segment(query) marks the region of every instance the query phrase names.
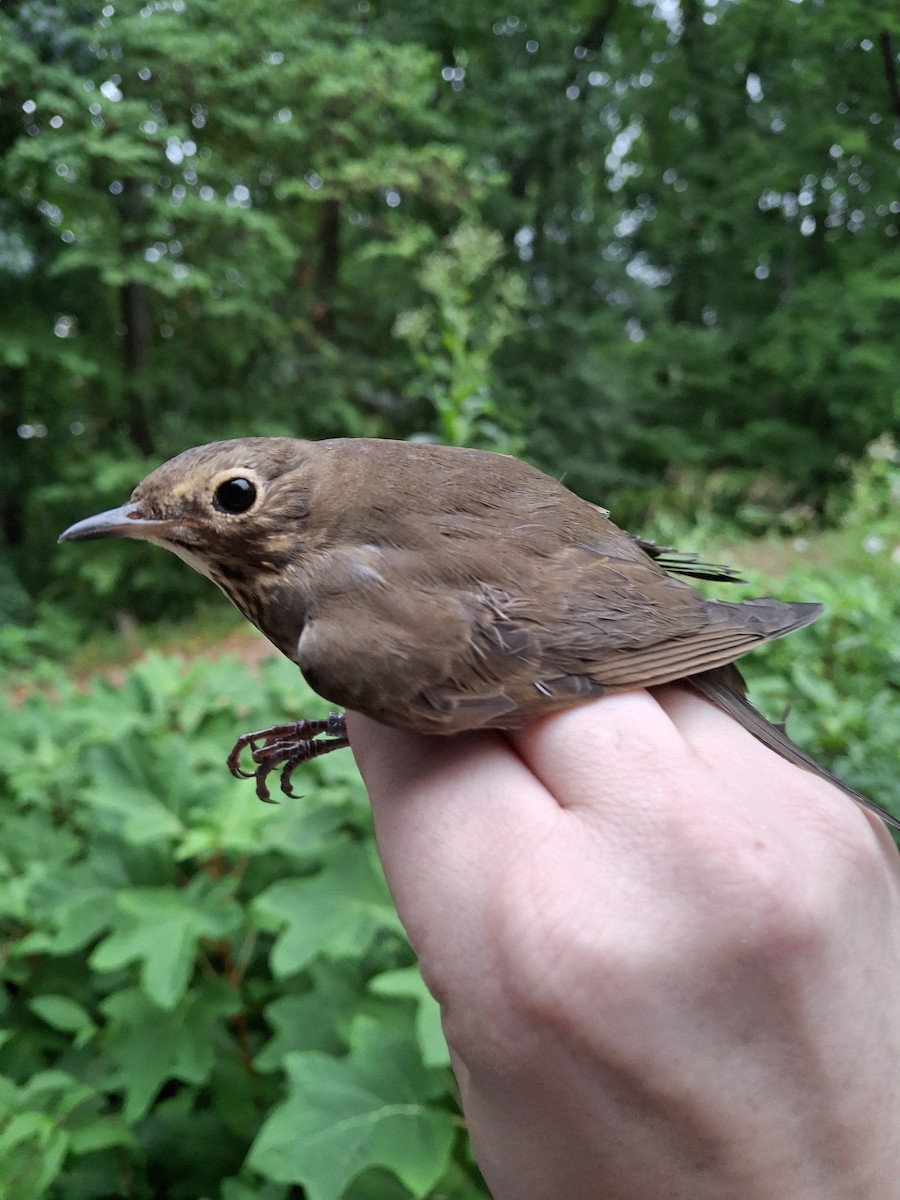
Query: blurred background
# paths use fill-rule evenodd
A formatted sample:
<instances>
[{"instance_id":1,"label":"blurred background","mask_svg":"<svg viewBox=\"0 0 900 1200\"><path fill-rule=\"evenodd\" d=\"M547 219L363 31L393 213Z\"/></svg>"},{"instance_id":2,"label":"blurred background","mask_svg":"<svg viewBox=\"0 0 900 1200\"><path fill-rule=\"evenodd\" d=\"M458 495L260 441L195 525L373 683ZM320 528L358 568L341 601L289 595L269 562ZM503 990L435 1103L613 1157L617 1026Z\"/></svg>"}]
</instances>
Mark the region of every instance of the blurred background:
<instances>
[{"instance_id":1,"label":"blurred background","mask_svg":"<svg viewBox=\"0 0 900 1200\"><path fill-rule=\"evenodd\" d=\"M76 519L123 501L146 471L189 445L237 435L418 437L518 453L611 510L621 525L747 569L751 592L826 601L828 618L750 664L754 694L772 717L794 703L793 736L855 786L887 805L899 805L900 652L897 575L900 570L900 20L894 0L545 0L498 10L472 1L308 0L3 0L0 21L0 656L5 679L0 876L7 1040L0 1048L0 1182L13 1197L333 1197L480 1196L435 1019L373 861L366 803L349 760L313 763L304 804L264 811L221 764L237 731L320 710L289 664L275 663L206 581L146 545L54 546L59 531ZM362 1129L353 1154L334 1127ZM148 1030L166 1051L147 1057Z\"/></svg>"},{"instance_id":2,"label":"blurred background","mask_svg":"<svg viewBox=\"0 0 900 1200\"><path fill-rule=\"evenodd\" d=\"M50 551L62 524L121 498L153 464L194 443L245 434L421 436L518 452L637 526L659 505L688 517L701 506L753 533L793 527L845 502L848 473L875 439L900 427L900 227L898 42L891 2L634 3L623 0L529 6L516 16L467 2L306 4L290 0L96 4L5 1L0 17L0 456L0 612L19 617L48 595L97 615L96 590L76 587L87 557ZM120 608L155 617L201 592L181 571L175 594L162 598L143 575L114 581Z\"/></svg>"}]
</instances>

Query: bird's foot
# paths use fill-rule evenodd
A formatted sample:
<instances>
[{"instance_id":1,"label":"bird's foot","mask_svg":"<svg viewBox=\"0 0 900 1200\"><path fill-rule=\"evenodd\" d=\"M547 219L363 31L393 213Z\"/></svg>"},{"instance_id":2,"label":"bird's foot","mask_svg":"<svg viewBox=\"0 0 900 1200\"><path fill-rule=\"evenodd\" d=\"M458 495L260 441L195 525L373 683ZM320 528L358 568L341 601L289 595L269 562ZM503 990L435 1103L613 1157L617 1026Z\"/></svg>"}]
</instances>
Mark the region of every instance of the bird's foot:
<instances>
[{"instance_id":1,"label":"bird's foot","mask_svg":"<svg viewBox=\"0 0 900 1200\"><path fill-rule=\"evenodd\" d=\"M323 719L308 719L274 726L257 732L241 734L227 759L227 766L235 778L256 778L256 794L262 802L273 803L265 780L274 771L280 769L280 786L283 793L291 797L296 796L291 787L291 777L295 769L304 763L329 752L349 745L344 714L333 712ZM244 751L248 747L256 769L248 772L242 768L240 761ZM322 740L314 740L323 735Z\"/></svg>"}]
</instances>

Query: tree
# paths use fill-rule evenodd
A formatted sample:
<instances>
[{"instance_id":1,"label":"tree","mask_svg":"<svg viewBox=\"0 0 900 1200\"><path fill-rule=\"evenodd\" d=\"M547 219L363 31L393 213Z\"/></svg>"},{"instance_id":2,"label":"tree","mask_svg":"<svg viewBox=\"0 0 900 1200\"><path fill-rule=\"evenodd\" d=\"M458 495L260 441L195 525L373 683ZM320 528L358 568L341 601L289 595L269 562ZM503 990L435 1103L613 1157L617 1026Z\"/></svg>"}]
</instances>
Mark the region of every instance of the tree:
<instances>
[{"instance_id":1,"label":"tree","mask_svg":"<svg viewBox=\"0 0 900 1200\"><path fill-rule=\"evenodd\" d=\"M524 453L638 521L645 491L674 471L737 468L735 489L765 473L790 482L781 490L821 504L851 457L898 420L893 318L900 204L894 195L900 33L890 4L685 3L659 6L619 0L535 1L520 15L496 16L461 0L441 6L376 0L360 5L181 0L100 10L64 0L7 5L0 15L0 176L3 186L0 292L1 450L14 467L3 481L0 526L32 591L43 586L54 510L29 501L43 481L65 478L72 496L93 487L104 455L136 479L146 458L235 432L410 436L434 420L446 327L450 298L436 304L422 268L455 229L481 229L491 268L473 276L469 316L514 293L520 320L505 325L468 397L443 398L459 414L489 393L493 430L505 446L524 429ZM398 316L416 310L431 323L418 343L435 362L426 372L396 333Z\"/></svg>"}]
</instances>

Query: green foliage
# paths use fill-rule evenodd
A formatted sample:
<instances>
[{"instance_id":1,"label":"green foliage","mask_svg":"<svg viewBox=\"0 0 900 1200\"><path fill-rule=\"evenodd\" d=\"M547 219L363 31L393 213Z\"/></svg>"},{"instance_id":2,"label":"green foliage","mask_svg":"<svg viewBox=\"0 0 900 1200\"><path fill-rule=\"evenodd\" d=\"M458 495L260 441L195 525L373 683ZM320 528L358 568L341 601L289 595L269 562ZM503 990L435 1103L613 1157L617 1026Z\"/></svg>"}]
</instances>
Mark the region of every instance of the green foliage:
<instances>
[{"instance_id":1,"label":"green foliage","mask_svg":"<svg viewBox=\"0 0 900 1200\"><path fill-rule=\"evenodd\" d=\"M189 444L237 434L423 436L521 451L577 489L636 523L660 479L708 479L719 488L720 507L757 533L778 506L760 504L760 494L776 494L792 514L822 510L868 442L900 424L896 337L896 88L900 35L889 3L796 4L532 2L525 15L487 16L468 3L297 4L292 0L189 0L140 6L13 2L0 6L0 326L0 608L64 594L50 551L65 486L79 516L91 466L122 462L129 487L152 464ZM158 557L135 584L114 550L97 581L129 612L183 614L194 601ZM68 605L95 622L89 589L77 583Z\"/></svg>"},{"instance_id":2,"label":"green foliage","mask_svg":"<svg viewBox=\"0 0 900 1200\"><path fill-rule=\"evenodd\" d=\"M301 1185L313 1200L386 1196L484 1196L467 1165L446 1055L436 1038L436 1005L411 975L413 961L377 863L367 805L349 753L320 761L304 772L305 799L268 806L257 803L250 785L230 779L222 759L237 731L299 711L322 711L290 664L269 661L257 675L229 659L196 664L151 654L127 672L121 685L98 680L86 692L57 679L51 691L37 684L3 715L8 747L0 773L0 919L3 971L0 1059L0 1192L20 1200L120 1197L286 1197Z\"/></svg>"},{"instance_id":3,"label":"green foliage","mask_svg":"<svg viewBox=\"0 0 900 1200\"><path fill-rule=\"evenodd\" d=\"M773 644L747 662L747 673L752 693L768 716L775 718L789 710L788 731L794 739L846 782L900 816L900 777L897 760L897 731L900 720L900 655L895 637L900 611L890 573L878 559L861 548L856 569L830 575L818 566L795 565L778 586L779 595L820 601L826 605L826 616L803 633Z\"/></svg>"},{"instance_id":4,"label":"green foliage","mask_svg":"<svg viewBox=\"0 0 900 1200\"><path fill-rule=\"evenodd\" d=\"M827 617L803 632L799 641L791 638L766 648L778 685L771 678L765 688L779 703L790 704L792 695L806 698L791 729L802 744L854 786L900 815L900 777L897 752L900 723L900 646L896 636L900 621L900 599L895 581L900 560L900 529L896 518L900 486L900 455L892 439L886 435L870 446L868 456L852 471L852 486L840 516L841 533L824 540L813 562L802 561L812 548L806 538L796 539L796 561L781 583L785 594L817 600L825 604Z\"/></svg>"},{"instance_id":5,"label":"green foliage","mask_svg":"<svg viewBox=\"0 0 900 1200\"><path fill-rule=\"evenodd\" d=\"M521 452L522 439L514 434L512 413L504 413L504 426L497 425L500 415L491 396L494 355L516 328L518 313L525 303L524 283L519 275L500 273L497 268L503 252L502 239L497 232L471 221L459 225L445 240L444 248L425 257L416 279L427 297L427 305L399 314L393 331L410 345L420 376L414 384L427 398L437 417L439 441L452 445L480 446L509 453Z\"/></svg>"},{"instance_id":6,"label":"green foliage","mask_svg":"<svg viewBox=\"0 0 900 1200\"><path fill-rule=\"evenodd\" d=\"M900 447L892 434L886 432L867 446L865 457L852 465L849 476L850 488L834 497L833 523L839 527L864 534L867 539L876 539L870 546L872 552L887 548L896 557L896 543L898 532L897 513L900 502Z\"/></svg>"},{"instance_id":7,"label":"green foliage","mask_svg":"<svg viewBox=\"0 0 900 1200\"><path fill-rule=\"evenodd\" d=\"M366 1168L376 1164L394 1172L413 1195L424 1196L433 1190L445 1172L455 1136L448 1120L432 1103L447 1089L439 1076L422 1065L418 1049L409 1038L395 1035L370 1017L359 1016L350 1029L350 1052L341 1058L313 1052L288 1054L284 1063L290 1082L290 1097L267 1120L253 1148L248 1165L269 1177L284 1183L302 1182L311 1200L331 1200L344 1194L347 1184Z\"/></svg>"}]
</instances>

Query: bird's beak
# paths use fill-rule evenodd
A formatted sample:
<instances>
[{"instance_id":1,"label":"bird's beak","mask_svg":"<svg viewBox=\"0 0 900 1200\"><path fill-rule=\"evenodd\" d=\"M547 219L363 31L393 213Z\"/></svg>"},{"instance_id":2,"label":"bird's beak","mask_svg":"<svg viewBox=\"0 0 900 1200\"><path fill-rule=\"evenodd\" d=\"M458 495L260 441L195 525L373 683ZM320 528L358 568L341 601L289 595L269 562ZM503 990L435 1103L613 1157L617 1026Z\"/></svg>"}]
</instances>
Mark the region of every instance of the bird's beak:
<instances>
[{"instance_id":1,"label":"bird's beak","mask_svg":"<svg viewBox=\"0 0 900 1200\"><path fill-rule=\"evenodd\" d=\"M107 537L126 537L150 540L172 526L171 521L149 519L141 517L136 504L128 503L122 506L87 518L72 525L59 536L58 542L73 540L86 540Z\"/></svg>"}]
</instances>

